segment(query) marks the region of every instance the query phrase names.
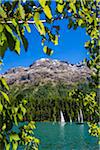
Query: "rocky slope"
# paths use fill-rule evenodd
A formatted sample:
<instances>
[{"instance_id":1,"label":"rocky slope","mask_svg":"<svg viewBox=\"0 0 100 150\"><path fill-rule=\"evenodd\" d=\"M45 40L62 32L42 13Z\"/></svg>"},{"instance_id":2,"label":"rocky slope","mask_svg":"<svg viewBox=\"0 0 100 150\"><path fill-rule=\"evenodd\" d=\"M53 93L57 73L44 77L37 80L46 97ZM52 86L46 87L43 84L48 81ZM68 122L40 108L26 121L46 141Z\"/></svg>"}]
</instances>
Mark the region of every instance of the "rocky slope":
<instances>
[{"instance_id":1,"label":"rocky slope","mask_svg":"<svg viewBox=\"0 0 100 150\"><path fill-rule=\"evenodd\" d=\"M47 59L41 58L43 59L38 60L34 63L28 67L26 68L23 67L13 68L4 73L3 75L7 80L7 81L9 84L18 83L22 84L20 83L36 84L50 82L63 82L67 84L71 84L79 82L86 81L90 76L90 72L89 68L88 68L84 65L73 65L66 62L64 62L56 60ZM0 76L2 76L1 74Z\"/></svg>"}]
</instances>

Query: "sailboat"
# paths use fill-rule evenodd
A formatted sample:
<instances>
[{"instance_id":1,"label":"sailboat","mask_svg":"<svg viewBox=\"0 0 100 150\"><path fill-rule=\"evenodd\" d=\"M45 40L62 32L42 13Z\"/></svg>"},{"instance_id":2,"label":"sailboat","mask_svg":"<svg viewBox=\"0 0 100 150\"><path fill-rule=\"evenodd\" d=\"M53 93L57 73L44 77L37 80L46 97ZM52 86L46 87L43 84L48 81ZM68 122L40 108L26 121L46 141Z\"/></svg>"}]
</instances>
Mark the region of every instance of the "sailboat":
<instances>
[{"instance_id":1,"label":"sailboat","mask_svg":"<svg viewBox=\"0 0 100 150\"><path fill-rule=\"evenodd\" d=\"M78 123L76 124L83 124L84 123L83 120L83 114L81 108L80 111L78 113Z\"/></svg>"},{"instance_id":2,"label":"sailboat","mask_svg":"<svg viewBox=\"0 0 100 150\"><path fill-rule=\"evenodd\" d=\"M66 124L63 113L61 110L60 113L61 121L60 122L63 127L65 124Z\"/></svg>"},{"instance_id":3,"label":"sailboat","mask_svg":"<svg viewBox=\"0 0 100 150\"><path fill-rule=\"evenodd\" d=\"M71 115L69 119L70 119L70 124L72 124L72 120Z\"/></svg>"},{"instance_id":4,"label":"sailboat","mask_svg":"<svg viewBox=\"0 0 100 150\"><path fill-rule=\"evenodd\" d=\"M80 123L80 115L78 111L78 123Z\"/></svg>"},{"instance_id":5,"label":"sailboat","mask_svg":"<svg viewBox=\"0 0 100 150\"><path fill-rule=\"evenodd\" d=\"M81 121L80 121L82 125L83 123L83 114L81 108L80 111L80 115Z\"/></svg>"}]
</instances>

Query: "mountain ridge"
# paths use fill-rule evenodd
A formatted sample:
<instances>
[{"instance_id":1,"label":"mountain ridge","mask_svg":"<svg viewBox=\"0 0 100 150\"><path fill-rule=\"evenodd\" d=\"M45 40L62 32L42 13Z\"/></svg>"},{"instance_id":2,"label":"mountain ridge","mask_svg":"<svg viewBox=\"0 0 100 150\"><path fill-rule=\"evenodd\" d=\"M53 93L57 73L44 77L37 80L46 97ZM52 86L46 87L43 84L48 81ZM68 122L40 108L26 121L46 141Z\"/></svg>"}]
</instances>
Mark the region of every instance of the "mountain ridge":
<instances>
[{"instance_id":1,"label":"mountain ridge","mask_svg":"<svg viewBox=\"0 0 100 150\"><path fill-rule=\"evenodd\" d=\"M0 75L1 76L5 77L7 80L8 84L21 83L26 84L24 83L37 84L41 83L54 82L64 82L68 84L71 84L79 82L83 82L83 80L85 81L90 77L91 71L86 65L82 64L76 64L78 65L68 63L68 62L56 60L56 59L41 58L32 64L28 67L21 67L12 68L5 72L5 73Z\"/></svg>"}]
</instances>

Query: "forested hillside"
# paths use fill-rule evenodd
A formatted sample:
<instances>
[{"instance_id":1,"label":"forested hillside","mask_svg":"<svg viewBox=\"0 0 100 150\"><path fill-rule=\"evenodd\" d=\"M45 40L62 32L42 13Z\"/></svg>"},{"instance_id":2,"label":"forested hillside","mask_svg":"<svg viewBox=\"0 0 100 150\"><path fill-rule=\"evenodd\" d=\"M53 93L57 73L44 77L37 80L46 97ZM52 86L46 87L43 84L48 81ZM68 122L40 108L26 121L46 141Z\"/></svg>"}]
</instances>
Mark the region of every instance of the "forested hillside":
<instances>
[{"instance_id":1,"label":"forested hillside","mask_svg":"<svg viewBox=\"0 0 100 150\"><path fill-rule=\"evenodd\" d=\"M45 59L41 59L39 60L38 60L27 68L21 67L17 68L13 68L9 70L3 75L11 86L10 87L9 96L13 103L19 102L23 99L24 99L28 100L27 107L27 116L23 119L27 120L31 119L35 121L60 121L61 118L60 113L62 111L64 115L65 120L71 122L73 121L78 123L80 115L82 115L85 122L86 121L90 121L94 120L97 122L99 118L98 117L99 108L97 107L97 103L95 102L96 98L96 89L94 90L95 89L89 87L89 83L91 79L90 75L92 71L84 64L70 64L67 62L62 62L57 60Z\"/></svg>"}]
</instances>

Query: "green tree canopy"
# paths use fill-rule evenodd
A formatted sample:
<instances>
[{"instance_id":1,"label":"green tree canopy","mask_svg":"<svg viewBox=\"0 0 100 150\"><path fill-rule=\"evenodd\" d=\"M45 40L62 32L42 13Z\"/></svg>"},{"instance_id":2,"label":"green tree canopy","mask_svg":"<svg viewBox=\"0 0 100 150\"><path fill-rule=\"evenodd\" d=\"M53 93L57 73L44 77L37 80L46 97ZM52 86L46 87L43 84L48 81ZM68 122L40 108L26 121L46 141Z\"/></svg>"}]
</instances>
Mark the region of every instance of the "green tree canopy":
<instances>
[{"instance_id":1,"label":"green tree canopy","mask_svg":"<svg viewBox=\"0 0 100 150\"><path fill-rule=\"evenodd\" d=\"M28 42L25 36L25 30L27 30L30 34L31 30L30 25L31 24L35 27L42 37L42 44L44 44L44 50L47 54L51 54L52 50L45 45L45 41L50 41L54 43L56 45L58 44L58 40L60 27L56 24L55 26L54 24L55 22L62 19L68 19L69 23L68 26L69 30L71 28L77 29L79 26L83 28L86 28L86 33L90 36L91 40L85 43L85 47L88 48L92 58L96 57L98 53L98 49L100 45L99 36L99 17L98 19L99 13L99 0L79 0L69 0L63 1L65 0L58 0L54 1L48 0L50 1L42 0L35 1L29 0L25 0L17 1L19 0L16 0L12 1L1 1L0 8L0 54L3 58L5 51L9 48L15 51L19 54L20 54L20 46L21 42L24 46L25 50L27 50L28 46ZM55 2L55 8L54 6L52 10L52 7Z\"/></svg>"}]
</instances>

